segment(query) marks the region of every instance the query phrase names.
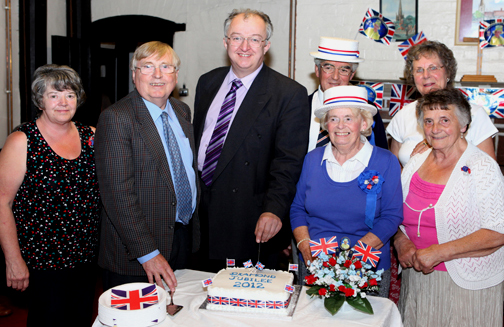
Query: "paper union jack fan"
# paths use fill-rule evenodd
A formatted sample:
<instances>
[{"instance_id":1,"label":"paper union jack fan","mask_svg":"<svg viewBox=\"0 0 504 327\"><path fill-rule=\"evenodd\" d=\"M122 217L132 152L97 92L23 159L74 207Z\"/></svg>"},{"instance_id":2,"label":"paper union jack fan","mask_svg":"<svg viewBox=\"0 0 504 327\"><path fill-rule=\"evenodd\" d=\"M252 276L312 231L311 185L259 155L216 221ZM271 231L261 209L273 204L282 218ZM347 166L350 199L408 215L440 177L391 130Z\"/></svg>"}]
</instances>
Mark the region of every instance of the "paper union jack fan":
<instances>
[{"instance_id":1,"label":"paper union jack fan","mask_svg":"<svg viewBox=\"0 0 504 327\"><path fill-rule=\"evenodd\" d=\"M395 26L392 21L383 16L381 13L370 8L369 8L366 13L360 25L359 32L370 39L383 44L390 45L391 40L395 32Z\"/></svg>"},{"instance_id":2,"label":"paper union jack fan","mask_svg":"<svg viewBox=\"0 0 504 327\"><path fill-rule=\"evenodd\" d=\"M404 58L406 60L409 50L414 46L422 43L426 41L427 41L427 39L422 31L421 32L408 39L402 43L398 45L398 49L401 54Z\"/></svg>"},{"instance_id":3,"label":"paper union jack fan","mask_svg":"<svg viewBox=\"0 0 504 327\"><path fill-rule=\"evenodd\" d=\"M480 21L479 34L479 45L481 49L488 47L504 46L504 38L503 31L504 25L504 21L501 17L500 19L496 19L486 20Z\"/></svg>"}]
</instances>

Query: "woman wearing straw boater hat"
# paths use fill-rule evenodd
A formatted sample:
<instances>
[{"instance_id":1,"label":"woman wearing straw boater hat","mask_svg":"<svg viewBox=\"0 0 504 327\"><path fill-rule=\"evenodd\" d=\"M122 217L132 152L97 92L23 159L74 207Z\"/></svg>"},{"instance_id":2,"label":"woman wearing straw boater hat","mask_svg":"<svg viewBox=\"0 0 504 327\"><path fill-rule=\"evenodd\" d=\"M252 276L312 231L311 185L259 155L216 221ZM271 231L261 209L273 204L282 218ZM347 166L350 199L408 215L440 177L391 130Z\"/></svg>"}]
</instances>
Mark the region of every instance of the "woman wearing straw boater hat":
<instances>
[{"instance_id":1,"label":"woman wearing straw boater hat","mask_svg":"<svg viewBox=\"0 0 504 327\"><path fill-rule=\"evenodd\" d=\"M390 279L390 240L402 220L402 194L400 178L400 166L396 157L388 151L371 145L366 138L371 132L372 118L378 109L367 103L367 89L355 86L341 86L324 91L324 104L314 112L321 121L323 128L328 131L330 142L328 146L315 149L306 155L297 188L297 192L291 207L290 216L293 231L302 262L313 261L308 240L315 240L336 236L339 242L345 237L349 240L350 246L354 246L359 240L377 249L383 248L377 269L385 269L379 295L387 298ZM368 187L369 179L376 183L372 188ZM305 265L299 264L305 270Z\"/></svg>"},{"instance_id":2,"label":"woman wearing straw boater hat","mask_svg":"<svg viewBox=\"0 0 504 327\"><path fill-rule=\"evenodd\" d=\"M327 137L327 132L321 128L320 121L314 114L315 110L323 105L323 92L333 87L348 85L355 74L359 64L365 60L360 57L358 48L359 44L358 41L339 38L327 37L321 37L319 46L316 52L311 52L310 55L315 58L315 73L319 81L319 88L309 96L309 102L311 105L312 113L310 125L309 144L308 152L317 147L326 145L329 141ZM369 142L373 145L388 149L388 144L382 120L378 113L373 116L374 121L371 134L368 138Z\"/></svg>"}]
</instances>

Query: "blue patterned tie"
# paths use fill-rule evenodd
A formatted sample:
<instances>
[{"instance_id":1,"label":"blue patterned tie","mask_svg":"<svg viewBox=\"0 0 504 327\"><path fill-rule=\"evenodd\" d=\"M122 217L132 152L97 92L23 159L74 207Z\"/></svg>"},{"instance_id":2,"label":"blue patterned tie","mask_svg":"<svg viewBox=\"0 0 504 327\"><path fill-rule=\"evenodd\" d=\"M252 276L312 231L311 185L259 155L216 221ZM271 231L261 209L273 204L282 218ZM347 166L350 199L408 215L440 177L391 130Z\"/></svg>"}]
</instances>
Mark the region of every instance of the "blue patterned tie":
<instances>
[{"instance_id":1,"label":"blue patterned tie","mask_svg":"<svg viewBox=\"0 0 504 327\"><path fill-rule=\"evenodd\" d=\"M235 107L236 97L236 90L244 84L238 79L232 80L232 85L224 100L211 138L207 149L201 177L205 185L209 186L212 182L215 169L224 144L225 137L227 133L232 115Z\"/></svg>"},{"instance_id":2,"label":"blue patterned tie","mask_svg":"<svg viewBox=\"0 0 504 327\"><path fill-rule=\"evenodd\" d=\"M328 132L325 130L321 128L320 129L317 142L316 147L320 147L324 146L329 143L330 140L328 136Z\"/></svg>"},{"instance_id":3,"label":"blue patterned tie","mask_svg":"<svg viewBox=\"0 0 504 327\"><path fill-rule=\"evenodd\" d=\"M168 146L169 154L171 158L172 170L177 201L177 208L179 220L186 224L188 223L192 216L192 194L186 171L181 156L178 144L172 129L168 121L168 114L163 111L162 116L163 128Z\"/></svg>"}]
</instances>

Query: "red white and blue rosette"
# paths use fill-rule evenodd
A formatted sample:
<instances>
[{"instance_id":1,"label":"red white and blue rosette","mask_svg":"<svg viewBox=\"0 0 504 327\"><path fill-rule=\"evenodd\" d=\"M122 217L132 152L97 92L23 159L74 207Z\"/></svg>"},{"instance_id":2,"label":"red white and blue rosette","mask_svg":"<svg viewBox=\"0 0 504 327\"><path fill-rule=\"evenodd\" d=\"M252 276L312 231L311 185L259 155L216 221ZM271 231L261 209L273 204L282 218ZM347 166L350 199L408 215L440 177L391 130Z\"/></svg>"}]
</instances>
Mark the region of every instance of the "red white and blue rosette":
<instances>
[{"instance_id":1,"label":"red white and blue rosette","mask_svg":"<svg viewBox=\"0 0 504 327\"><path fill-rule=\"evenodd\" d=\"M392 39L395 33L395 26L393 22L374 9L368 8L362 21L359 30L359 32L368 38L383 44L390 45Z\"/></svg>"}]
</instances>

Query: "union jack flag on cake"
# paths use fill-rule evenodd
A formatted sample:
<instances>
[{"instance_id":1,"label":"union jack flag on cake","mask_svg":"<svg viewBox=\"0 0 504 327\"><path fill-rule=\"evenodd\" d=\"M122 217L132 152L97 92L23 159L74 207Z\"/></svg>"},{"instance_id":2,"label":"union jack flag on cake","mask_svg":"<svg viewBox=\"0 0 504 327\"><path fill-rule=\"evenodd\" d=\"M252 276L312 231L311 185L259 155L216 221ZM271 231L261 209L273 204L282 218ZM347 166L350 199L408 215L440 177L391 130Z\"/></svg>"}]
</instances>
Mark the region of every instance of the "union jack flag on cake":
<instances>
[{"instance_id":1,"label":"union jack flag on cake","mask_svg":"<svg viewBox=\"0 0 504 327\"><path fill-rule=\"evenodd\" d=\"M230 304L230 299L226 297L214 296L208 296L207 298L209 303L220 305L224 305L225 306Z\"/></svg>"},{"instance_id":2,"label":"union jack flag on cake","mask_svg":"<svg viewBox=\"0 0 504 327\"><path fill-rule=\"evenodd\" d=\"M265 308L266 306L266 301L256 300L248 300L247 305L250 308Z\"/></svg>"},{"instance_id":3,"label":"union jack flag on cake","mask_svg":"<svg viewBox=\"0 0 504 327\"><path fill-rule=\"evenodd\" d=\"M286 284L285 287L285 291L290 292L288 293L293 293L294 291L294 287L290 285Z\"/></svg>"},{"instance_id":4,"label":"union jack flag on cake","mask_svg":"<svg viewBox=\"0 0 504 327\"><path fill-rule=\"evenodd\" d=\"M291 271L298 271L298 264L289 264L289 266L288 270Z\"/></svg>"},{"instance_id":5,"label":"union jack flag on cake","mask_svg":"<svg viewBox=\"0 0 504 327\"><path fill-rule=\"evenodd\" d=\"M212 284L212 280L213 279L210 278L206 279L202 281L203 287L206 287Z\"/></svg>"},{"instance_id":6,"label":"union jack flag on cake","mask_svg":"<svg viewBox=\"0 0 504 327\"><path fill-rule=\"evenodd\" d=\"M389 116L393 116L401 109L407 104L414 101L413 96L415 93L415 89L413 86L400 84L391 84L391 94L389 106Z\"/></svg>"},{"instance_id":7,"label":"union jack flag on cake","mask_svg":"<svg viewBox=\"0 0 504 327\"><path fill-rule=\"evenodd\" d=\"M368 92L368 101L372 103L376 106L378 110L383 110L383 98L384 84L382 83L377 83L369 81L359 81L359 84L356 86L365 87Z\"/></svg>"},{"instance_id":8,"label":"union jack flag on cake","mask_svg":"<svg viewBox=\"0 0 504 327\"><path fill-rule=\"evenodd\" d=\"M504 46L504 39L503 34L504 20L501 18L497 19L486 20L480 21L479 32L479 45L481 49L488 47Z\"/></svg>"},{"instance_id":9,"label":"union jack flag on cake","mask_svg":"<svg viewBox=\"0 0 504 327\"><path fill-rule=\"evenodd\" d=\"M330 238L323 238L319 239L319 242L313 240L309 240L310 245L310 249L313 257L315 257L319 255L323 252L326 254L332 253L336 253L336 249L338 248L338 243L336 240L337 238L338 237L334 236Z\"/></svg>"},{"instance_id":10,"label":"union jack flag on cake","mask_svg":"<svg viewBox=\"0 0 504 327\"><path fill-rule=\"evenodd\" d=\"M259 271L260 269L260 271L264 269L265 265L260 262L257 262L255 266Z\"/></svg>"},{"instance_id":11,"label":"union jack flag on cake","mask_svg":"<svg viewBox=\"0 0 504 327\"><path fill-rule=\"evenodd\" d=\"M285 307L285 302L281 301L266 301L266 307L269 309L281 309Z\"/></svg>"},{"instance_id":12,"label":"union jack flag on cake","mask_svg":"<svg viewBox=\"0 0 504 327\"><path fill-rule=\"evenodd\" d=\"M390 45L391 40L395 32L395 26L393 22L385 17L380 13L373 9L369 8L366 12L359 29L359 32L365 36L377 42L385 44Z\"/></svg>"},{"instance_id":13,"label":"union jack flag on cake","mask_svg":"<svg viewBox=\"0 0 504 327\"><path fill-rule=\"evenodd\" d=\"M359 240L357 244L354 247L353 257L361 258L361 261L370 263L373 267L375 267L379 260L379 256L382 252L373 248Z\"/></svg>"},{"instance_id":14,"label":"union jack flag on cake","mask_svg":"<svg viewBox=\"0 0 504 327\"><path fill-rule=\"evenodd\" d=\"M483 107L487 113L491 118L504 118L504 89L494 88L482 89L484 88L458 88L466 97L469 102L476 105Z\"/></svg>"},{"instance_id":15,"label":"union jack flag on cake","mask_svg":"<svg viewBox=\"0 0 504 327\"><path fill-rule=\"evenodd\" d=\"M426 41L427 41L427 39L422 31L421 32L408 39L402 43L398 45L398 49L401 54L404 58L406 60L408 52L409 52L410 48L414 46L422 43Z\"/></svg>"},{"instance_id":16,"label":"union jack flag on cake","mask_svg":"<svg viewBox=\"0 0 504 327\"><path fill-rule=\"evenodd\" d=\"M231 298L229 302L231 306L242 307L247 307L248 305L248 301L244 299L235 298Z\"/></svg>"},{"instance_id":17,"label":"union jack flag on cake","mask_svg":"<svg viewBox=\"0 0 504 327\"><path fill-rule=\"evenodd\" d=\"M230 267L234 267L235 265L235 259L227 259L227 266Z\"/></svg>"},{"instance_id":18,"label":"union jack flag on cake","mask_svg":"<svg viewBox=\"0 0 504 327\"><path fill-rule=\"evenodd\" d=\"M129 290L111 289L111 307L122 310L133 310L144 309L157 303L159 299L158 297L157 288L155 284L153 284L141 289Z\"/></svg>"},{"instance_id":19,"label":"union jack flag on cake","mask_svg":"<svg viewBox=\"0 0 504 327\"><path fill-rule=\"evenodd\" d=\"M243 264L245 268L249 268L253 266L253 264L250 258L249 260L243 263Z\"/></svg>"}]
</instances>

